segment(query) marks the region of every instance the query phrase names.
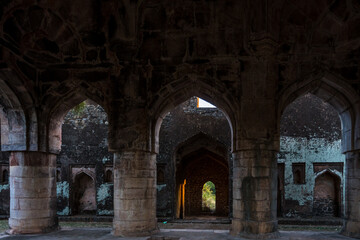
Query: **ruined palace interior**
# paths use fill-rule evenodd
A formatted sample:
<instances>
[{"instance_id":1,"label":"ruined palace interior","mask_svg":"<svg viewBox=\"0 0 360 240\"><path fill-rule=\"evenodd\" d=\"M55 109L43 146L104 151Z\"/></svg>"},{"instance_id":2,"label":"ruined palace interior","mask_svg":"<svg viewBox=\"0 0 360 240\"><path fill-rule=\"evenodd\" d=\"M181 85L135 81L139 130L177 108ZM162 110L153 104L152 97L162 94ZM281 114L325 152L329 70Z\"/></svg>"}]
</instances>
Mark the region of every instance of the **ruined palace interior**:
<instances>
[{"instance_id":1,"label":"ruined palace interior","mask_svg":"<svg viewBox=\"0 0 360 240\"><path fill-rule=\"evenodd\" d=\"M150 236L158 232L158 221L202 219L224 219L229 222L231 236L241 238L279 238L278 219L334 218L342 222L341 235L360 239L360 2L356 0L115 0L61 0L1 0L0 5L0 117L1 129L0 176L0 216L8 216L8 234L43 234L59 230L58 218L66 216L107 216L112 218L112 235L122 237Z\"/></svg>"}]
</instances>

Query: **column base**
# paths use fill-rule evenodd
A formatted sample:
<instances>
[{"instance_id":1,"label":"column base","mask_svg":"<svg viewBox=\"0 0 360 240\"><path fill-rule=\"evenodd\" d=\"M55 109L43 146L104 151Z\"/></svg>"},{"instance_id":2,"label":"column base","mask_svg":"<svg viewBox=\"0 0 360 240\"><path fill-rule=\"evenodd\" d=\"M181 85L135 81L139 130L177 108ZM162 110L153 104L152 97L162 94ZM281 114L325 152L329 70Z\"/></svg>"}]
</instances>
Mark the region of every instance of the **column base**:
<instances>
[{"instance_id":1,"label":"column base","mask_svg":"<svg viewBox=\"0 0 360 240\"><path fill-rule=\"evenodd\" d=\"M145 222L141 223L142 222L133 221L135 222L113 222L113 228L111 234L115 236L124 237L143 237L150 236L159 232L156 222L155 222L154 226L149 226L149 222Z\"/></svg>"},{"instance_id":2,"label":"column base","mask_svg":"<svg viewBox=\"0 0 360 240\"><path fill-rule=\"evenodd\" d=\"M239 219L233 218L232 221L230 232L231 235L236 236L240 234L240 233L244 231L244 221Z\"/></svg>"},{"instance_id":3,"label":"column base","mask_svg":"<svg viewBox=\"0 0 360 240\"><path fill-rule=\"evenodd\" d=\"M43 226L49 223L49 220L46 220L42 222L39 222L39 219L35 219L33 220L37 222L32 223L34 224L29 224L24 222L24 226L27 226L25 227L21 227L21 229L13 228L6 230L6 234L11 235L30 234L40 234L52 232L59 230L60 230L60 225L59 227L58 222L56 218L55 222L52 226L46 225L48 226ZM9 222L14 220L10 219L9 218ZM16 220L14 221L18 221L20 220Z\"/></svg>"},{"instance_id":4,"label":"column base","mask_svg":"<svg viewBox=\"0 0 360 240\"><path fill-rule=\"evenodd\" d=\"M359 238L360 240L360 222L352 221L346 221L345 220L344 225L341 231L341 234L345 236L355 238Z\"/></svg>"},{"instance_id":5,"label":"column base","mask_svg":"<svg viewBox=\"0 0 360 240\"><path fill-rule=\"evenodd\" d=\"M262 222L252 221L247 220L233 219L230 234L234 236L250 239L275 239L280 237L280 233L277 230L277 221Z\"/></svg>"}]
</instances>

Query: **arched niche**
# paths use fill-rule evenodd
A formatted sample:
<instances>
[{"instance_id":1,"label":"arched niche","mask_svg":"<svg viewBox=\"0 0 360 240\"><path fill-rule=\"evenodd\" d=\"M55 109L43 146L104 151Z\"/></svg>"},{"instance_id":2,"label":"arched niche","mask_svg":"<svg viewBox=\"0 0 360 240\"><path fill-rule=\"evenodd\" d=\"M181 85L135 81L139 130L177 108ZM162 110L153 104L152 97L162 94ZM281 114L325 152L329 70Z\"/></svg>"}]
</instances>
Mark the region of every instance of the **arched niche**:
<instances>
[{"instance_id":1,"label":"arched niche","mask_svg":"<svg viewBox=\"0 0 360 240\"><path fill-rule=\"evenodd\" d=\"M73 215L80 214L95 214L97 208L96 203L96 195L95 182L94 177L92 177L87 173L83 171L77 173L74 179L72 186L72 211Z\"/></svg>"},{"instance_id":2,"label":"arched niche","mask_svg":"<svg viewBox=\"0 0 360 240\"><path fill-rule=\"evenodd\" d=\"M341 217L341 204L342 200L341 198L342 194L341 183L341 178L336 174L330 171L323 171L316 176L314 189L313 212L315 216L330 217Z\"/></svg>"},{"instance_id":3,"label":"arched niche","mask_svg":"<svg viewBox=\"0 0 360 240\"><path fill-rule=\"evenodd\" d=\"M113 171L109 169L107 169L105 173L105 182L109 183L113 183Z\"/></svg>"}]
</instances>

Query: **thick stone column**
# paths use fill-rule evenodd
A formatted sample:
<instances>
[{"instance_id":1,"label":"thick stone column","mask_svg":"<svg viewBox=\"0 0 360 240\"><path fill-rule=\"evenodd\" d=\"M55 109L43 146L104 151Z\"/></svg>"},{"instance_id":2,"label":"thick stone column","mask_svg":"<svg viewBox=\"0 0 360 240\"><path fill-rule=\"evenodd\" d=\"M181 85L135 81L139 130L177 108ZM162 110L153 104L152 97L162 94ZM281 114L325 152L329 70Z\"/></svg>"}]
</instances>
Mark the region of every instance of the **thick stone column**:
<instances>
[{"instance_id":1,"label":"thick stone column","mask_svg":"<svg viewBox=\"0 0 360 240\"><path fill-rule=\"evenodd\" d=\"M247 238L254 238L258 239L273 238L279 237L277 230L276 208L277 170L277 164L276 151L264 149L260 145L254 150L241 150L233 153L233 159L234 163L233 172L233 217L231 230L231 234Z\"/></svg>"},{"instance_id":2,"label":"thick stone column","mask_svg":"<svg viewBox=\"0 0 360 240\"><path fill-rule=\"evenodd\" d=\"M345 183L346 187L345 202L346 200L344 225L341 233L347 236L356 238L360 238L360 150L355 152L350 152L346 153L346 165L345 163L346 171L346 181Z\"/></svg>"},{"instance_id":3,"label":"thick stone column","mask_svg":"<svg viewBox=\"0 0 360 240\"><path fill-rule=\"evenodd\" d=\"M127 237L148 236L157 231L156 206L156 154L146 151L134 150L119 152L114 154L114 210L113 231L113 235Z\"/></svg>"},{"instance_id":4,"label":"thick stone column","mask_svg":"<svg viewBox=\"0 0 360 240\"><path fill-rule=\"evenodd\" d=\"M28 234L49 232L58 228L58 221L56 213L56 208L57 204L56 197L56 155L39 152L12 152L10 156L10 216L9 220L10 234Z\"/></svg>"}]
</instances>

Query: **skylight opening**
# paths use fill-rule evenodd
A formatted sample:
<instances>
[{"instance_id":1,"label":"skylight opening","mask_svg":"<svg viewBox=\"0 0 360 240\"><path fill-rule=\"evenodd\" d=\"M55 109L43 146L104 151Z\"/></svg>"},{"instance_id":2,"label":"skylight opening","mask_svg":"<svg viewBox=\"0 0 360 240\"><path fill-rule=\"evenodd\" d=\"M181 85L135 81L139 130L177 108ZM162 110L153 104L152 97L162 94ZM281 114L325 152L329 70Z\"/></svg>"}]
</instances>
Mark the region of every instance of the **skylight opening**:
<instances>
[{"instance_id":1,"label":"skylight opening","mask_svg":"<svg viewBox=\"0 0 360 240\"><path fill-rule=\"evenodd\" d=\"M217 107L208 102L198 97L197 100L197 107L200 108L215 108Z\"/></svg>"}]
</instances>

